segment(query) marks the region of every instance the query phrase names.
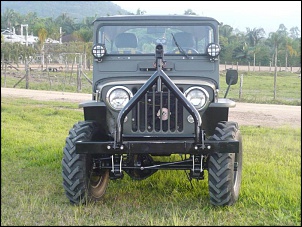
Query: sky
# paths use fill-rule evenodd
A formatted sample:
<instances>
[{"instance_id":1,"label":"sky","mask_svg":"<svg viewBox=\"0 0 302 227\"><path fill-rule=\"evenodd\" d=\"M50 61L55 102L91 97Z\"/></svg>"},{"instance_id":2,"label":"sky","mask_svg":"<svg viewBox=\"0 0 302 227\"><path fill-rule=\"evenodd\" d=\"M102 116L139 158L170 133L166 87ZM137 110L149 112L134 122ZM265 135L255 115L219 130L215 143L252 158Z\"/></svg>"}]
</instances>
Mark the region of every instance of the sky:
<instances>
[{"instance_id":1,"label":"sky","mask_svg":"<svg viewBox=\"0 0 302 227\"><path fill-rule=\"evenodd\" d=\"M301 37L301 1L172 1L112 1L113 3L118 5L123 9L136 14L137 10L145 11L145 15L153 15L176 14L183 15L186 10L190 9L198 15L201 16L205 16L214 18L218 21L231 26L234 30L237 29L242 32L246 32L247 27L251 29L257 28L263 28L267 37L270 32L276 32L278 29L280 24L284 24L288 32L293 27L298 27Z\"/></svg>"}]
</instances>

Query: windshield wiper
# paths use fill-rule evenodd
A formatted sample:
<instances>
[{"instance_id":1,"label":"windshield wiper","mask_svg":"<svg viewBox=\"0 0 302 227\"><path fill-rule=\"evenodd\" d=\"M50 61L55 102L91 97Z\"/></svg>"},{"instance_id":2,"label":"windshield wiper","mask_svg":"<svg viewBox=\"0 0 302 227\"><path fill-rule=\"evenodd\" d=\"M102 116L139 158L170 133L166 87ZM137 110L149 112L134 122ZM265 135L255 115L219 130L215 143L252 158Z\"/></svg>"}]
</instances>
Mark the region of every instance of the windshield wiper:
<instances>
[{"instance_id":1,"label":"windshield wiper","mask_svg":"<svg viewBox=\"0 0 302 227\"><path fill-rule=\"evenodd\" d=\"M171 34L172 36L175 43L175 44L180 52L188 59L189 58L187 54L182 48L181 45L180 47L176 40L172 32Z\"/></svg>"}]
</instances>

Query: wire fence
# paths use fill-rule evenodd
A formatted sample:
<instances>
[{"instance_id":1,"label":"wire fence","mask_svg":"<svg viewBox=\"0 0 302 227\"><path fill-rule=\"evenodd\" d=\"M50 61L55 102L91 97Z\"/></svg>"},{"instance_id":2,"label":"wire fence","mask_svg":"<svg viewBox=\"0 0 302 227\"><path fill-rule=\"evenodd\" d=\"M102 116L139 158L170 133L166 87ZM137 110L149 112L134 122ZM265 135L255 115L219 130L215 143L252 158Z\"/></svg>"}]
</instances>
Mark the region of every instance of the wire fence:
<instances>
[{"instance_id":1,"label":"wire fence","mask_svg":"<svg viewBox=\"0 0 302 227\"><path fill-rule=\"evenodd\" d=\"M250 65L238 65L238 63L227 63L223 64L220 64L220 71L226 70L231 68L233 69L237 69L238 71L257 72L274 72L275 70L275 66L270 65L272 66ZM301 73L301 67L293 67L277 66L277 71L281 72L282 71L290 72L295 73Z\"/></svg>"},{"instance_id":2,"label":"wire fence","mask_svg":"<svg viewBox=\"0 0 302 227\"><path fill-rule=\"evenodd\" d=\"M7 61L1 62L1 79L3 76L3 86L5 87L9 86L15 88L19 86L26 89L41 89L41 87L45 89L53 90L72 91L82 92L84 86L84 92L90 91L92 83L92 76L89 72L90 68L85 70L81 61L77 62L75 61L71 63L65 62L65 64L47 64L43 67L37 64L33 64L29 61L25 60L25 65L19 65L13 64Z\"/></svg>"},{"instance_id":3,"label":"wire fence","mask_svg":"<svg viewBox=\"0 0 302 227\"><path fill-rule=\"evenodd\" d=\"M20 88L42 90L52 90L56 91L92 93L92 67L85 67L79 54L76 59L70 62L66 61L62 64L47 63L43 69L40 64L33 64L29 61L25 61L25 64L17 65L7 61L1 62L1 87ZM260 66L256 67L250 66L244 66L236 64L221 64L220 68L222 80L224 80L226 70L232 68L237 69L239 73L238 84L232 87L229 96L238 100L259 102L261 103L272 102L274 91L273 78L275 67ZM289 103L301 105L301 67L278 67L277 70L287 75L278 79L277 96L284 104ZM248 76L247 72L271 72L272 79L265 84L262 76L256 76L256 74L252 77ZM223 94L227 88L222 82L220 89ZM245 78L243 84L243 73Z\"/></svg>"}]
</instances>

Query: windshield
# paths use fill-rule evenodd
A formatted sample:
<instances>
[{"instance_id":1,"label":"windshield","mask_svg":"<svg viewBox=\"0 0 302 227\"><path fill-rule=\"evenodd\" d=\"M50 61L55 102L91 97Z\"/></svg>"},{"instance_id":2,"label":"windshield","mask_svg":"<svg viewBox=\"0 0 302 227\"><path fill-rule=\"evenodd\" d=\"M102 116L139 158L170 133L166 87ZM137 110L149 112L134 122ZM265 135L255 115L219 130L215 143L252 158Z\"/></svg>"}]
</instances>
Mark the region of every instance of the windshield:
<instances>
[{"instance_id":1,"label":"windshield","mask_svg":"<svg viewBox=\"0 0 302 227\"><path fill-rule=\"evenodd\" d=\"M97 42L105 45L107 54L155 54L155 46L158 44L162 44L164 48L164 53L173 55L178 54L190 55L205 54L206 52L207 45L214 42L213 27L206 25L196 25L184 26L106 26L100 27L97 38Z\"/></svg>"}]
</instances>

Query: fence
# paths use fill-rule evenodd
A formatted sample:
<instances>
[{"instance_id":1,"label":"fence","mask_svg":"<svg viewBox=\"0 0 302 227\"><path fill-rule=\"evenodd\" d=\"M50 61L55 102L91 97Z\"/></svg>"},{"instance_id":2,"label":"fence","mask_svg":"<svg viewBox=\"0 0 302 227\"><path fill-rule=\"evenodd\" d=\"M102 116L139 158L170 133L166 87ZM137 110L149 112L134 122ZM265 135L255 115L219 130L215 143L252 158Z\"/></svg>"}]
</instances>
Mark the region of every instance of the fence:
<instances>
[{"instance_id":1,"label":"fence","mask_svg":"<svg viewBox=\"0 0 302 227\"><path fill-rule=\"evenodd\" d=\"M275 68L274 66L261 66L259 65L254 67L253 65L238 65L238 63L234 64L230 64L224 63L226 64L220 64L220 71L226 70L231 68L233 69L237 69L238 71L259 72L274 72ZM277 66L277 70L280 72L283 71L295 73L300 73L301 71L301 67L291 67Z\"/></svg>"},{"instance_id":2,"label":"fence","mask_svg":"<svg viewBox=\"0 0 302 227\"><path fill-rule=\"evenodd\" d=\"M67 83L72 86L76 85L76 91L78 92L82 91L83 78L89 82L89 87L91 87L92 83L91 79L86 75L83 65L82 56L80 53L78 56L78 62L76 56L71 66L66 60L65 64L52 64L46 63L46 66L44 68L37 64L32 64L32 60L25 59L24 65L14 65L7 61L1 61L1 76L4 75L4 87L8 86L7 85L7 75L13 75L14 79L19 78L19 79L12 87L14 88L18 85L25 79L25 88L29 90L29 81L35 82L39 81L42 83L48 80L49 84L49 89L51 89L55 82L58 86L61 85L65 89ZM68 75L69 73L69 83L67 79ZM76 77L74 77L74 73L76 73ZM60 76L57 74L61 74ZM61 75L64 74L64 76Z\"/></svg>"}]
</instances>

